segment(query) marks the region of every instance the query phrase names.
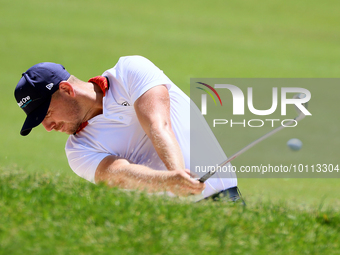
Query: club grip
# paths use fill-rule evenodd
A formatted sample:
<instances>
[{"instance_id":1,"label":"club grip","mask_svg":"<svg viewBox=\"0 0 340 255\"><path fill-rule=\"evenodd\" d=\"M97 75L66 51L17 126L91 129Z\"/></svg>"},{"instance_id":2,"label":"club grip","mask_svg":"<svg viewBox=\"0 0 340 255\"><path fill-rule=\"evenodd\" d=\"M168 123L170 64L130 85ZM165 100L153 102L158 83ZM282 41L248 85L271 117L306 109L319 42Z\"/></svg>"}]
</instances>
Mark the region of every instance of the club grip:
<instances>
[{"instance_id":1,"label":"club grip","mask_svg":"<svg viewBox=\"0 0 340 255\"><path fill-rule=\"evenodd\" d=\"M197 180L202 183L203 183L212 176L215 172L211 172L211 171L207 173L199 179Z\"/></svg>"}]
</instances>

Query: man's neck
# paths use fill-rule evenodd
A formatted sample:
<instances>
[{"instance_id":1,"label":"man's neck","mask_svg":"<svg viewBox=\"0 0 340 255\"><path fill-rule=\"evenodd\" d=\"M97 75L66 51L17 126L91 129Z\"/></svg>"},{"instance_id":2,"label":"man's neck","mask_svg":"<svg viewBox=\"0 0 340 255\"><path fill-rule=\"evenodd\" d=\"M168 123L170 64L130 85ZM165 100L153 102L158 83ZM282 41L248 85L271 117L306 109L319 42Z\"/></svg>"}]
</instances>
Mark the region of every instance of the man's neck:
<instances>
[{"instance_id":1,"label":"man's neck","mask_svg":"<svg viewBox=\"0 0 340 255\"><path fill-rule=\"evenodd\" d=\"M103 110L103 93L101 89L97 84L89 82L89 86L91 87L91 93L87 99L85 104L86 104L87 111L85 115L85 121L87 121L92 118L98 115L102 114Z\"/></svg>"}]
</instances>

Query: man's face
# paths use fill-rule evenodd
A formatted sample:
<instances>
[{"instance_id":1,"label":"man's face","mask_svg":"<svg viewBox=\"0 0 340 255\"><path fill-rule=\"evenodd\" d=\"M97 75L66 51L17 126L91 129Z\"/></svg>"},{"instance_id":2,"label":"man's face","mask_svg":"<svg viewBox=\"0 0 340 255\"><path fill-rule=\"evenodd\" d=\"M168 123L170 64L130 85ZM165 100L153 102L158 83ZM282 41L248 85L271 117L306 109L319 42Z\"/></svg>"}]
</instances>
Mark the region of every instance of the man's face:
<instances>
[{"instance_id":1,"label":"man's face","mask_svg":"<svg viewBox=\"0 0 340 255\"><path fill-rule=\"evenodd\" d=\"M75 133L83 121L80 115L81 112L79 104L74 97L71 97L58 91L53 94L49 108L49 109L45 118L42 122L42 124L47 131L49 132L53 130L66 133L70 135Z\"/></svg>"}]
</instances>

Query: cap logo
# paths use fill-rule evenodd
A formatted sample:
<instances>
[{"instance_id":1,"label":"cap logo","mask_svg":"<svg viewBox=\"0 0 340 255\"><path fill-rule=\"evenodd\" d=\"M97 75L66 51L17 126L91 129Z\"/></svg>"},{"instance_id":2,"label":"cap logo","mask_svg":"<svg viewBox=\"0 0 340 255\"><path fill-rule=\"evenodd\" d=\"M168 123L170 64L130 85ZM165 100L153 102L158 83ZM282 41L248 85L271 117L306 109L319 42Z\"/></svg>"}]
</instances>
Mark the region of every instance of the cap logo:
<instances>
[{"instance_id":1,"label":"cap logo","mask_svg":"<svg viewBox=\"0 0 340 255\"><path fill-rule=\"evenodd\" d=\"M46 85L46 88L50 90L51 90L54 85L53 83L50 83Z\"/></svg>"},{"instance_id":2,"label":"cap logo","mask_svg":"<svg viewBox=\"0 0 340 255\"><path fill-rule=\"evenodd\" d=\"M29 96L22 98L20 102L18 103L19 107L23 108L27 106L27 104L31 102L32 100L31 101L30 96Z\"/></svg>"}]
</instances>

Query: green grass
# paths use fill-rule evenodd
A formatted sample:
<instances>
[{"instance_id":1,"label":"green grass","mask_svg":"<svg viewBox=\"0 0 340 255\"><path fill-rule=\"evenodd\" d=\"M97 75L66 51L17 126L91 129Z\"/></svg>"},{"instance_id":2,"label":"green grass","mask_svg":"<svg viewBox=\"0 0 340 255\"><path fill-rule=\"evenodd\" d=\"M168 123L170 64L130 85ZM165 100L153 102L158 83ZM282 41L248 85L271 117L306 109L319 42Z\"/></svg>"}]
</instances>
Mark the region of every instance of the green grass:
<instances>
[{"instance_id":1,"label":"green grass","mask_svg":"<svg viewBox=\"0 0 340 255\"><path fill-rule=\"evenodd\" d=\"M230 204L222 201L216 202L189 203L159 196L150 196L144 193L126 192L102 186L96 186L84 181L79 182L67 178L63 175L47 174L30 174L16 170L1 169L0 178L0 254L121 254L274 254L339 254L340 246L338 240L340 228L340 213L330 209L321 212L321 207L313 209L288 206L284 201L272 203L268 202L260 202L245 208L239 204Z\"/></svg>"},{"instance_id":2,"label":"green grass","mask_svg":"<svg viewBox=\"0 0 340 255\"><path fill-rule=\"evenodd\" d=\"M115 64L120 56L135 54L146 56L163 70L176 84L189 94L190 78L202 77L211 78L338 78L340 74L339 0L317 0L287 1L269 0L261 1L239 0L186 1L172 0L120 0L116 1L104 0L91 1L69 0L52 1L48 0L0 0L0 72L1 82L0 167L1 171L0 200L0 253L5 254L141 254L206 254L273 254L338 254L339 217L338 213L340 185L337 178L329 179L239 179L239 185L248 205L246 209L222 203L193 204L135 193L129 193L90 184L76 176L69 168L64 151L66 136L55 132L48 133L40 126L27 137L20 137L19 133L25 115L15 103L13 92L22 72L34 64L44 61L60 62L73 74L84 80L100 74ZM234 161L235 165L257 165L263 162L280 163L338 163L340 120L337 116L339 88L337 79L331 87L320 83L312 86L312 100L309 107L314 116L305 119L297 129L283 131L260 144ZM264 129L236 131L220 130L216 133L229 156L269 130ZM301 139L304 144L302 150L297 153L288 150L285 144L292 136Z\"/></svg>"}]
</instances>

